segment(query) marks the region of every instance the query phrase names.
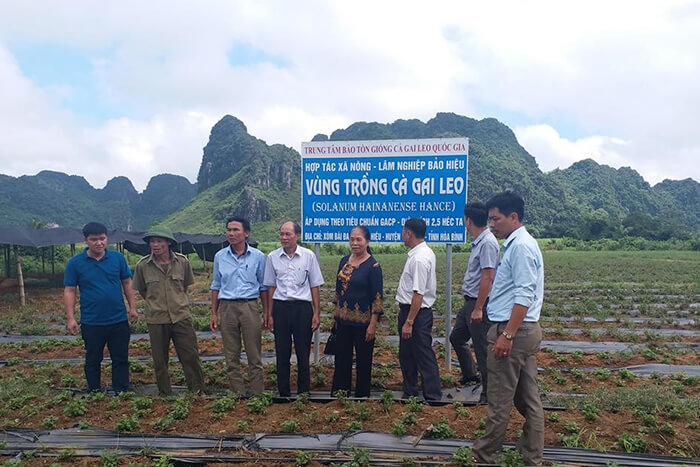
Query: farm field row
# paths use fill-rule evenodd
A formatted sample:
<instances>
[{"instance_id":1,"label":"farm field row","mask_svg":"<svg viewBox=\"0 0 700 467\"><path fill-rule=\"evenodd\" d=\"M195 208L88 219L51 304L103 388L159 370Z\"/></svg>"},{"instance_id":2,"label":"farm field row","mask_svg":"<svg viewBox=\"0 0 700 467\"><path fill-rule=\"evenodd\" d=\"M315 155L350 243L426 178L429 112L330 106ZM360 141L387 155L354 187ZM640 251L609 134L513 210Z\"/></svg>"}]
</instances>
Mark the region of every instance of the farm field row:
<instances>
[{"instance_id":1,"label":"farm field row","mask_svg":"<svg viewBox=\"0 0 700 467\"><path fill-rule=\"evenodd\" d=\"M545 251L545 302L542 319L546 342L538 355L540 393L549 406L563 409L546 411L546 445L582 447L603 451L646 452L685 457L700 457L700 385L695 372L700 364L698 345L700 310L700 252L591 252ZM209 395L160 397L147 394L155 381L149 359L150 345L147 339L131 342L133 384L137 393L117 397L73 394L85 385L80 361L25 364L26 360L82 357L82 341L49 339L0 344L0 398L0 428L60 429L77 426L110 429L124 433L207 434L352 432L362 430L398 435L474 440L484 430L485 407L459 403L440 406L398 402L389 391L379 400L357 401L343 398L326 403L301 398L289 404L271 404L270 396L241 401L225 392L227 382L220 338L204 334L199 340ZM0 295L0 333L30 335L65 334L60 287L28 288L28 305L22 310L11 292ZM396 308L392 299L405 255L377 255L384 269L387 312L377 340L372 383L376 392L400 390L401 380L395 337ZM195 327L203 331L209 327L209 276L199 271L191 291ZM324 306L323 331L330 330L334 275L340 257L322 256L323 276L330 282L321 289ZM440 363L442 385L445 390L467 393L474 388L458 388L459 368L444 371L445 350L441 340L434 344ZM444 336L444 254L438 254L438 279L441 296L435 306L435 336ZM453 316L461 305L460 288L467 255L454 254L452 289ZM322 363L312 366L313 391L329 392L333 364ZM277 386L273 362L265 364L265 386L271 395ZM514 409L506 440L515 442L522 419ZM174 385L185 383L180 365L174 361L170 369ZM266 335L263 349L273 356L274 346L270 335ZM297 453L269 453L262 457L286 456L295 463ZM637 371L637 365L680 365L676 367L654 366L651 371ZM109 365L104 365L104 383L109 382ZM26 465L45 465L38 459L25 461ZM140 323L133 330L140 333L146 328ZM133 457L132 463L148 461Z\"/></svg>"}]
</instances>

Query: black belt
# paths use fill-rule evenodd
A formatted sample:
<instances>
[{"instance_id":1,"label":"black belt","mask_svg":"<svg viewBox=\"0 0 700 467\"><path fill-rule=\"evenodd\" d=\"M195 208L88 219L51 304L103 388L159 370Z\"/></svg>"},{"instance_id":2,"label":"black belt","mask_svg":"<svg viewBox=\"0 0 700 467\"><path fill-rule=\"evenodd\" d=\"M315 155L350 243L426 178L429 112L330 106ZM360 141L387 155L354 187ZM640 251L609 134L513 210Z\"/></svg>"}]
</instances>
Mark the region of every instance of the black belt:
<instances>
[{"instance_id":1,"label":"black belt","mask_svg":"<svg viewBox=\"0 0 700 467\"><path fill-rule=\"evenodd\" d=\"M477 300L477 297L472 297L465 295L464 294L464 299L467 300Z\"/></svg>"},{"instance_id":2,"label":"black belt","mask_svg":"<svg viewBox=\"0 0 700 467\"><path fill-rule=\"evenodd\" d=\"M399 304L400 309L410 308L411 305L409 304ZM425 310L432 310L432 308L430 307L422 307L418 310L420 311Z\"/></svg>"},{"instance_id":3,"label":"black belt","mask_svg":"<svg viewBox=\"0 0 700 467\"><path fill-rule=\"evenodd\" d=\"M255 301L259 298L257 297L253 298L244 298L228 299L222 298L224 299L218 299L221 301L240 302Z\"/></svg>"}]
</instances>

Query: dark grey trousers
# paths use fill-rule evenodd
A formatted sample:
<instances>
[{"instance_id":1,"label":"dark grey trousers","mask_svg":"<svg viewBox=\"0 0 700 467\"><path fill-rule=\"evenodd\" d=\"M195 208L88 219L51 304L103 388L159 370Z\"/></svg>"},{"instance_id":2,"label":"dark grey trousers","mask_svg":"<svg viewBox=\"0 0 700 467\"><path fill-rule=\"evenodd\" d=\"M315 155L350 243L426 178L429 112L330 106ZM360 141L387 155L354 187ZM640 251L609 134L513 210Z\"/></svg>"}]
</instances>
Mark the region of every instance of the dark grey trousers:
<instances>
[{"instance_id":1,"label":"dark grey trousers","mask_svg":"<svg viewBox=\"0 0 700 467\"><path fill-rule=\"evenodd\" d=\"M433 316L432 309L426 309L422 308L415 317L411 339L405 339L400 337L399 352L400 365L403 376L403 391L405 396L418 396L418 372L421 376L423 393L425 400L441 400L442 396L437 361L432 345L432 334ZM401 330L407 318L410 306L401 304L398 316L398 331L401 336Z\"/></svg>"},{"instance_id":2,"label":"dark grey trousers","mask_svg":"<svg viewBox=\"0 0 700 467\"><path fill-rule=\"evenodd\" d=\"M474 443L473 452L481 462L496 463L496 454L502 446L513 403L519 412L525 419L522 435L518 441L517 447L523 457L526 466L541 465L544 445L544 415L536 381L537 371L536 354L539 349L542 337L541 326L537 323L523 322L514 337L512 352L509 357L496 359L492 351L497 338L506 327L506 323L492 323L487 335L488 343L488 364L489 379L487 419L485 435Z\"/></svg>"},{"instance_id":3,"label":"dark grey trousers","mask_svg":"<svg viewBox=\"0 0 700 467\"><path fill-rule=\"evenodd\" d=\"M168 395L172 393L170 378L168 370L170 340L172 339L178 358L183 367L186 383L189 391L196 392L204 390L204 380L200 362L197 338L190 318L175 323L165 324L148 324L149 335L151 344L151 349L157 385L160 393Z\"/></svg>"},{"instance_id":4,"label":"dark grey trousers","mask_svg":"<svg viewBox=\"0 0 700 467\"><path fill-rule=\"evenodd\" d=\"M465 298L465 302L458 314L455 321L455 325L450 335L450 341L458 358L463 378L472 378L476 376L476 369L477 365L481 377L482 385L482 391L485 395L487 391L488 370L487 372L487 343L486 336L489 326L484 312L484 321L475 323L471 323L471 315L476 303L476 299L469 298ZM478 365L474 363L468 343L471 338Z\"/></svg>"}]
</instances>

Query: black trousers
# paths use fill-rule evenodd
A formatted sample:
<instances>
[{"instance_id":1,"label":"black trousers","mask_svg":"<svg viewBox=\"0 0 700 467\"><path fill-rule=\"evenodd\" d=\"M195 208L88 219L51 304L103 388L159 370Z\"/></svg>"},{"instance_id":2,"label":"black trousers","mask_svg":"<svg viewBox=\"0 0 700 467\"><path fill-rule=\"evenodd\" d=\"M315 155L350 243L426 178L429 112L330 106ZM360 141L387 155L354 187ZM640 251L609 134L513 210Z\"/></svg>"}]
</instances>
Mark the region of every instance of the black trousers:
<instances>
[{"instance_id":1,"label":"black trousers","mask_svg":"<svg viewBox=\"0 0 700 467\"><path fill-rule=\"evenodd\" d=\"M300 301L287 301L273 300L273 320L276 354L276 365L278 390L281 397L290 397L291 348L293 340L297 361L297 394L308 393L310 389L310 366L309 362L312 333L311 326L313 314L313 309L310 302Z\"/></svg>"},{"instance_id":2,"label":"black trousers","mask_svg":"<svg viewBox=\"0 0 700 467\"><path fill-rule=\"evenodd\" d=\"M370 393L373 352L375 339L366 343L365 338L368 325L354 326L336 323L335 358L335 366L332 384L331 395L340 389L350 393L352 380L353 347L356 354L356 369L357 375L356 380L355 397L369 397Z\"/></svg>"},{"instance_id":3,"label":"black trousers","mask_svg":"<svg viewBox=\"0 0 700 467\"><path fill-rule=\"evenodd\" d=\"M421 376L423 393L425 400L441 400L442 396L437 361L432 345L432 334L433 316L432 309L426 309L422 308L415 317L412 332L411 338L407 339L400 337L399 352L399 359L404 381L403 386L404 396L418 396L418 372ZM401 330L408 316L410 305L400 305L400 310L398 316L398 332L401 337Z\"/></svg>"},{"instance_id":4,"label":"black trousers","mask_svg":"<svg viewBox=\"0 0 700 467\"><path fill-rule=\"evenodd\" d=\"M471 323L471 315L476 303L476 299L465 297L465 301L464 305L459 312L456 318L455 325L450 335L450 341L458 358L463 378L472 378L476 376L476 366L477 366L481 377L483 392L486 395L488 373L486 364L487 360L487 344L486 335L489 327L487 317L484 311L484 318L482 322ZM470 351L468 342L471 338L478 365L475 364Z\"/></svg>"},{"instance_id":5,"label":"black trousers","mask_svg":"<svg viewBox=\"0 0 700 467\"><path fill-rule=\"evenodd\" d=\"M116 392L129 391L129 373L128 352L130 336L130 329L127 320L119 323L108 325L95 325L81 324L81 334L86 348L85 373L89 391L101 390L101 366L105 344L107 345L112 363L112 389Z\"/></svg>"}]
</instances>

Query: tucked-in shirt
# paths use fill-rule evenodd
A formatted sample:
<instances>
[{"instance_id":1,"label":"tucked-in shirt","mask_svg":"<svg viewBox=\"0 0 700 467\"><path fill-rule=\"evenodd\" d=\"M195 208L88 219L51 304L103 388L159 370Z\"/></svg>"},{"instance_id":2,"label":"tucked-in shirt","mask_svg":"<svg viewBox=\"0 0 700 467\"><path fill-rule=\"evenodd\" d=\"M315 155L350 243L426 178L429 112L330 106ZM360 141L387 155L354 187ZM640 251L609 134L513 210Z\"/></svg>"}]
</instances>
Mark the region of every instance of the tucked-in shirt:
<instances>
[{"instance_id":1,"label":"tucked-in shirt","mask_svg":"<svg viewBox=\"0 0 700 467\"><path fill-rule=\"evenodd\" d=\"M471 250L465 275L462 286L462 295L472 298L477 298L482 277L482 269L495 268L499 259L499 247L498 242L493 234L489 229L486 229L474 239L471 245Z\"/></svg>"},{"instance_id":2,"label":"tucked-in shirt","mask_svg":"<svg viewBox=\"0 0 700 467\"><path fill-rule=\"evenodd\" d=\"M371 256L356 267L348 263L349 255L340 260L336 283L336 299L335 320L340 324L355 326L364 326L370 323L372 314L383 315L383 276L380 264Z\"/></svg>"},{"instance_id":3,"label":"tucked-in shirt","mask_svg":"<svg viewBox=\"0 0 700 467\"><path fill-rule=\"evenodd\" d=\"M152 254L144 257L135 265L132 288L144 296L147 306L145 315L147 324L165 324L176 323L190 317L189 308L189 302L186 292L186 288L194 283L194 276L190 263L184 255L178 253L170 252L170 264L159 264Z\"/></svg>"},{"instance_id":4,"label":"tucked-in shirt","mask_svg":"<svg viewBox=\"0 0 700 467\"><path fill-rule=\"evenodd\" d=\"M437 286L436 275L436 261L434 253L424 241L409 250L407 260L400 278L396 294L396 303L410 306L414 292L423 295L421 308L430 308L435 303Z\"/></svg>"},{"instance_id":5,"label":"tucked-in shirt","mask_svg":"<svg viewBox=\"0 0 700 467\"><path fill-rule=\"evenodd\" d=\"M496 269L494 280L487 309L489 320L496 322L508 321L511 316L513 305L518 304L529 308L523 321L528 322L538 322L543 302L544 280L543 259L537 242L527 231L523 226L511 233L503 245L503 255Z\"/></svg>"},{"instance_id":6,"label":"tucked-in shirt","mask_svg":"<svg viewBox=\"0 0 700 467\"><path fill-rule=\"evenodd\" d=\"M285 253L283 248L279 248L270 253L267 258L263 284L268 287L276 286L273 297L274 300L290 301L288 300L312 301L311 288L321 286L324 282L316 255L310 250L298 245L294 253L291 257Z\"/></svg>"},{"instance_id":7,"label":"tucked-in shirt","mask_svg":"<svg viewBox=\"0 0 700 467\"><path fill-rule=\"evenodd\" d=\"M98 260L87 255L87 247L83 252L71 258L65 266L63 285L69 287L78 287L80 294L80 323L91 325L108 325L126 321L127 317L121 281L131 277L131 271L123 255L119 252L111 250L105 250L103 257Z\"/></svg>"},{"instance_id":8,"label":"tucked-in shirt","mask_svg":"<svg viewBox=\"0 0 700 467\"><path fill-rule=\"evenodd\" d=\"M259 250L248 245L245 252L240 255L235 254L229 246L217 252L214 258L213 277L210 289L219 291L218 299L254 299L259 297L261 291L266 291L267 287L263 285L266 264L264 254Z\"/></svg>"}]
</instances>

